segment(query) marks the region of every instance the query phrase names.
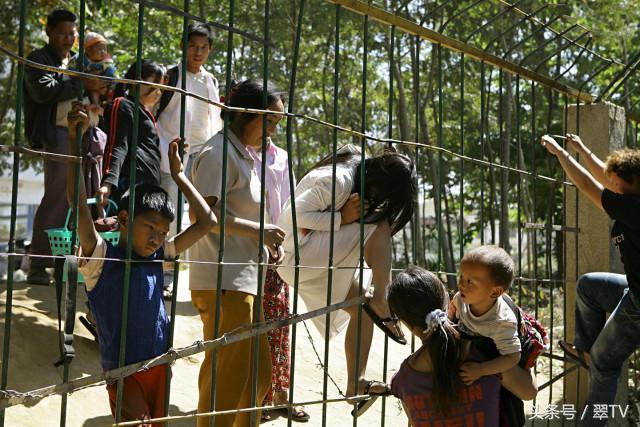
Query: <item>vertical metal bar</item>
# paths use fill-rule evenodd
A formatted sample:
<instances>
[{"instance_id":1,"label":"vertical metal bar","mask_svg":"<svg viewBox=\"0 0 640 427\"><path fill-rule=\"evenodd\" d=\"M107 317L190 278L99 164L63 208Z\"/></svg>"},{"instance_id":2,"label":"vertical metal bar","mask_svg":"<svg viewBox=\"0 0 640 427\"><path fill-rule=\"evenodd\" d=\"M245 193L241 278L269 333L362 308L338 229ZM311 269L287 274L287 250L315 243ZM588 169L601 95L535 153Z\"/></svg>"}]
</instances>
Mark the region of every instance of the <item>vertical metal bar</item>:
<instances>
[{"instance_id":1,"label":"vertical metal bar","mask_svg":"<svg viewBox=\"0 0 640 427\"><path fill-rule=\"evenodd\" d=\"M389 69L389 86L388 109L388 113L387 117L388 121L387 138L392 139L393 137L393 124L394 104L395 100L394 93L394 68L396 65L395 53L396 49L396 27L391 25L390 34ZM382 381L386 383L388 362L388 352L389 344L387 335L384 336L382 380ZM380 426L384 427L386 414L386 398L382 398L382 402Z\"/></svg>"},{"instance_id":2,"label":"vertical metal bar","mask_svg":"<svg viewBox=\"0 0 640 427\"><path fill-rule=\"evenodd\" d=\"M579 217L579 212L580 193L577 188L574 191L576 199L575 214L575 222L574 226L577 230L580 224ZM580 119L581 103L579 97L576 100L576 135L580 135ZM575 373L577 378L576 385L576 392L577 400L580 401L581 380L581 376L579 372ZM574 253L579 254L579 233L575 233ZM577 288L577 282L579 275L579 269L578 260L576 260L575 265L574 278L576 282L576 290ZM579 153L575 158L579 162L580 158Z\"/></svg>"},{"instance_id":3,"label":"vertical metal bar","mask_svg":"<svg viewBox=\"0 0 640 427\"><path fill-rule=\"evenodd\" d=\"M229 138L229 114L224 114L223 141L223 156L221 188L220 213L219 224L220 222L220 238L218 260L218 271L216 287L216 292L214 328L214 337L217 338L219 333L222 289L222 279L224 267L226 208L227 200L226 185L227 179L227 166ZM226 68L225 85L225 100L229 99L231 90L232 78L233 44L233 33L231 30L234 25L234 18L235 0L229 0L229 30L227 36ZM218 350L214 349L212 353L211 373L212 379L211 385L210 407L212 411L216 411L217 379L217 356ZM214 416L209 418L209 426L214 427L216 423L216 417Z\"/></svg>"},{"instance_id":4,"label":"vertical metal bar","mask_svg":"<svg viewBox=\"0 0 640 427\"><path fill-rule=\"evenodd\" d=\"M13 274L15 263L15 259L11 254L8 258L7 273L7 283L5 304L2 366L0 382L0 390L7 390L9 366L10 345L12 318L13 278ZM8 248L9 253L15 253L15 237L17 210L18 188L18 181L20 169L20 157L17 151L13 153L12 176L11 211ZM19 61L17 73L15 120L14 135L14 146L18 148L21 144L22 112L23 97L24 64ZM25 34L26 24L26 0L21 0L20 7L18 53L19 57L24 57ZM5 416L5 410L0 410L0 426L4 426Z\"/></svg>"},{"instance_id":5,"label":"vertical metal bar","mask_svg":"<svg viewBox=\"0 0 640 427\"><path fill-rule=\"evenodd\" d=\"M442 151L439 151L437 164L438 168L438 183L433 185L437 185L439 197L437 201L438 210L439 214L437 219L438 221L438 240L439 244L438 255L438 266L441 271L446 271L446 263L442 264L444 255L444 231L442 201L446 195L444 191L443 176L443 162ZM437 48L438 82L438 116L437 143L439 148L443 148L443 92L442 88L443 84L442 75L442 45L438 43Z\"/></svg>"},{"instance_id":6,"label":"vertical metal bar","mask_svg":"<svg viewBox=\"0 0 640 427\"><path fill-rule=\"evenodd\" d=\"M464 140L465 136L464 129L464 106L465 98L464 93L465 85L464 87L465 77L465 54L461 52L460 57L460 134L460 155L464 157ZM459 235L459 259L461 260L464 254L464 173L464 161L461 157L460 162L460 184L459 186L460 200Z\"/></svg>"},{"instance_id":7,"label":"vertical metal bar","mask_svg":"<svg viewBox=\"0 0 640 427\"><path fill-rule=\"evenodd\" d=\"M416 143L420 143L420 42L421 40L419 36L414 36L415 48L414 84L415 116L415 139ZM417 198L413 221L414 221L414 226L412 232L412 258L414 265L418 265L419 261L417 251L418 247L417 240L419 237L421 225L420 222L420 207L419 198ZM416 171L420 171L420 167L419 163L420 159L419 154L419 146L416 145L414 154L415 156ZM416 175L416 188L420 188L420 183L418 173Z\"/></svg>"},{"instance_id":8,"label":"vertical metal bar","mask_svg":"<svg viewBox=\"0 0 640 427\"><path fill-rule=\"evenodd\" d=\"M71 241L70 254L74 254L76 250L78 217L80 174L81 166L79 163L74 165L68 165L68 167L75 167L75 172L73 206L73 223L71 233ZM80 0L79 35L79 39L78 66L80 71L84 71L84 38L85 28L86 6L85 0ZM68 394L64 392L61 396L60 425L62 427L66 426L66 421L68 398ZM69 144L76 144L76 153L82 156L82 144L83 136L81 132L77 132L76 141L69 141ZM63 383L67 383L69 376L69 361L65 358L63 362L63 370L62 379ZM79 89L77 94L78 100L82 101L83 93L82 89ZM73 283L69 282L70 289L69 292L76 292L75 286L71 288ZM81 127L79 123L77 127L79 131Z\"/></svg>"},{"instance_id":9,"label":"vertical metal bar","mask_svg":"<svg viewBox=\"0 0 640 427\"><path fill-rule=\"evenodd\" d=\"M485 160L485 131L484 127L485 123L485 69L485 65L484 61L481 61L480 68L480 75L481 73L480 83L480 139L482 159ZM480 235L480 242L482 246L485 243L484 222L484 196L485 180L484 178L485 166L480 166L480 183L481 181L480 190L480 227L479 231Z\"/></svg>"},{"instance_id":10,"label":"vertical metal bar","mask_svg":"<svg viewBox=\"0 0 640 427\"><path fill-rule=\"evenodd\" d=\"M549 279L549 303L550 311L549 337L551 345L553 344L554 330L554 290L555 282L553 281L552 264L552 246L551 242L552 236L553 212L555 197L546 199L549 203L548 210L548 216L547 221L549 226L545 231L545 256L546 278ZM555 104L553 93L549 89L549 102L547 118L547 126L546 133L552 133L551 129ZM549 358L549 379L553 379L553 358ZM549 387L548 405L551 405L553 401L553 387ZM549 183L550 191L555 193L557 189L556 184L552 182ZM551 156L546 156L548 166L551 161ZM547 418L547 427L550 427L550 420ZM534 144L536 137L534 134Z\"/></svg>"},{"instance_id":11,"label":"vertical metal bar","mask_svg":"<svg viewBox=\"0 0 640 427\"><path fill-rule=\"evenodd\" d=\"M562 264L563 268L561 277L564 280L563 285L564 292L563 293L563 330L566 335L567 327L567 301L566 294L567 272L567 232L563 236L563 260ZM567 191L569 187L562 185L563 203L562 226L567 228L567 214L566 210L567 202ZM567 94L563 94L564 104L563 134L566 134L568 123L568 109L569 103ZM566 387L563 387L562 396L562 401L566 402ZM566 181L566 174L563 169L562 176L562 180ZM564 426L565 420L563 416L562 426ZM575 233L576 239L578 233ZM550 345L554 345L552 341Z\"/></svg>"},{"instance_id":12,"label":"vertical metal bar","mask_svg":"<svg viewBox=\"0 0 640 427\"><path fill-rule=\"evenodd\" d=\"M522 174L518 173L516 186L517 196L517 227L518 249L518 277L522 278L522 244L523 240L522 235ZM521 123L520 92L520 76L516 74L516 92L515 96L516 114L516 130L517 158L516 165L518 165L518 169L521 169L520 160L522 156L521 131L520 127ZM522 305L522 279L518 280L518 305Z\"/></svg>"},{"instance_id":13,"label":"vertical metal bar","mask_svg":"<svg viewBox=\"0 0 640 427\"><path fill-rule=\"evenodd\" d=\"M132 260L132 251L133 227L129 226L127 230L127 242L122 303L120 341L118 366L121 367L125 365L125 358L128 318L129 295ZM130 180L128 214L128 219L130 226L135 218L136 157L139 120L140 96L140 86L135 84L134 89L135 104L132 137L129 147L130 169ZM138 9L137 45L136 62L136 80L141 80L142 47L143 43L144 17L144 4L140 3ZM124 378L120 378L117 382L116 412L115 417L117 423L121 421Z\"/></svg>"},{"instance_id":14,"label":"vertical metal bar","mask_svg":"<svg viewBox=\"0 0 640 427\"><path fill-rule=\"evenodd\" d=\"M299 252L298 234L295 197L295 182L293 174L293 162L292 158L293 150L293 125L295 118L291 116L287 116L286 135L288 157L289 181L292 221L292 231L293 235L295 267L293 288L293 307L292 314L296 315L298 310L299 266L300 259ZM299 58L300 44L305 3L305 0L300 0L300 10L299 8L294 48L292 68L289 90L288 111L292 115L295 111L294 104L298 62ZM289 392L289 404L293 404L294 400L295 384L296 342L297 324L293 323L291 333L290 373ZM293 421L292 417L293 411L289 411L287 423L288 427L291 427Z\"/></svg>"},{"instance_id":15,"label":"vertical metal bar","mask_svg":"<svg viewBox=\"0 0 640 427\"><path fill-rule=\"evenodd\" d=\"M178 253L173 264L173 280L170 317L168 341L168 348L172 348L175 334L177 301L177 297L179 286L179 276L180 266ZM188 19L190 0L184 0L183 5L184 16L183 21L182 46L181 53L181 89L186 91L186 86L187 58L186 54L188 46L188 27L189 23ZM185 119L186 111L186 95L181 93L180 116L179 133L181 140L179 144L180 157L184 158ZM181 233L184 203L183 202L183 195L179 188L176 203L176 234ZM167 373L166 378L165 391L164 413L168 415L170 403L171 385L172 376L171 373L171 367L168 363L166 366Z\"/></svg>"},{"instance_id":16,"label":"vertical metal bar","mask_svg":"<svg viewBox=\"0 0 640 427\"><path fill-rule=\"evenodd\" d=\"M536 194L536 178L537 172L535 152L536 125L536 84L532 80L531 85L531 101L532 105L531 110L531 161L532 173L531 177L532 191L532 215L534 224L537 220L536 213L536 203L537 199ZM537 250L537 231L534 229L530 231L533 233L532 248L534 288L534 307L535 317L538 318L538 272L537 263L538 259ZM534 372L536 372L536 367L534 367ZM536 400L534 400L534 405L536 404ZM533 422L535 426L535 418Z\"/></svg>"},{"instance_id":17,"label":"vertical metal bar","mask_svg":"<svg viewBox=\"0 0 640 427\"><path fill-rule=\"evenodd\" d=\"M393 68L395 63L395 45L396 27L391 25L390 34L390 39L389 62L389 86L388 109L388 115L387 134L389 138L392 138L393 130L393 111L394 98L393 94L394 80Z\"/></svg>"},{"instance_id":18,"label":"vertical metal bar","mask_svg":"<svg viewBox=\"0 0 640 427\"><path fill-rule=\"evenodd\" d=\"M500 177L500 216L499 245L504 248L509 248L509 237L508 232L509 228L508 219L508 210L509 206L508 201L508 172L505 168L501 168ZM504 110L505 106L504 97L504 88L503 69L499 70L499 107L498 116L500 145L501 149L500 156L500 163L505 166L509 167L507 155L509 142L504 140Z\"/></svg>"},{"instance_id":19,"label":"vertical metal bar","mask_svg":"<svg viewBox=\"0 0 640 427\"><path fill-rule=\"evenodd\" d=\"M327 301L327 305L331 305L332 287L334 256L334 242L335 224L334 220L335 212L336 188L336 169L338 132L337 128L333 128L332 159L332 178L331 201L331 212L332 216L331 220L329 253L328 262ZM338 122L339 93L340 47L340 21L342 9L340 5L335 5L335 31L334 54L334 82L333 115L333 124L337 126ZM330 347L329 332L331 319L330 314L327 314L325 322L325 337L324 360L323 387L323 400L327 400L328 384L329 353ZM327 403L322 403L322 426L327 426Z\"/></svg>"},{"instance_id":20,"label":"vertical metal bar","mask_svg":"<svg viewBox=\"0 0 640 427\"><path fill-rule=\"evenodd\" d=\"M258 248L258 263L257 294L253 304L253 314L252 318L254 323L259 321L261 312L263 311L262 299L263 295L263 275L266 261L268 264L268 259L265 260L264 238L266 203L265 195L266 195L267 143L267 116L265 113L262 118L261 171L260 219L259 241ZM264 5L264 38L266 42L263 45L263 81L262 104L263 109L268 109L268 78L269 44L270 0L265 0ZM255 407L263 403L257 401L258 379L259 362L260 358L260 343L261 337L258 335L252 338L252 370L251 407ZM256 420L258 412L250 411L250 426L257 425Z\"/></svg>"},{"instance_id":21,"label":"vertical metal bar","mask_svg":"<svg viewBox=\"0 0 640 427\"><path fill-rule=\"evenodd\" d=\"M361 297L363 293L364 269L364 219L365 167L360 167L359 185L361 198L360 209L359 234L359 267L358 278L359 288L358 295ZM367 109L367 77L368 55L369 21L369 17L365 14L363 24L363 54L361 116L361 132L365 134L367 123L366 117ZM362 307L358 306L357 327L355 366L354 387L356 394L359 394L358 388L361 350L360 346L362 318ZM365 164L366 142L366 138L362 137L360 141L361 156L360 161L361 166ZM356 427L358 423L358 416L354 414L352 423L353 427ZM353 409L358 407L356 402Z\"/></svg>"}]
</instances>

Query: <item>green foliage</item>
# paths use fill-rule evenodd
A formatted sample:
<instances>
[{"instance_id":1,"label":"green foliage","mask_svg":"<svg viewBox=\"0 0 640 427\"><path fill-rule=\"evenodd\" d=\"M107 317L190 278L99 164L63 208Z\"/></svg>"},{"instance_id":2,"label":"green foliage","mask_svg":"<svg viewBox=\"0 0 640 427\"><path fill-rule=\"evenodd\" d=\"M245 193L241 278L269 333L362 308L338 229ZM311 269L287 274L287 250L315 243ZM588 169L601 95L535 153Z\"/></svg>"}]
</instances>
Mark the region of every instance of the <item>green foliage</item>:
<instances>
[{"instance_id":1,"label":"green foliage","mask_svg":"<svg viewBox=\"0 0 640 427\"><path fill-rule=\"evenodd\" d=\"M519 259L523 276L538 278L562 275L562 234L524 229L522 224L563 223L563 198L567 188L536 177L563 178L559 167L536 142L543 133L563 133L565 105L572 101L546 88L435 45L398 31L395 37L395 65L392 113L389 117L391 28L370 19L366 79L363 79L364 17L345 10L341 11L338 88L334 94L336 6L324 1L306 1L295 88L291 88L292 63L300 0L272 0L268 33L268 77L289 94L295 89L294 112L332 123L336 97L339 125L360 131L364 121L366 132L376 137L391 137L437 146L472 158L528 172L508 171L434 152L430 157L426 149L399 148L415 157L420 180L420 201L437 199L433 218L418 218L415 240L410 231L396 238L399 268L408 261L429 264L436 270L453 270L461 249L475 242L500 243L500 224L509 237L513 255ZM468 43L551 76L560 74L579 56L576 48L553 55L559 42L543 43L554 35L549 31L538 31L539 24L509 12L489 26L479 28L505 9L501 2L480 2L462 14L473 0L443 3L381 0L372 3L398 14L461 41L474 32ZM581 2L569 7L554 1L536 16L542 21L551 21L561 14L572 17L553 21L557 30L577 22L593 30L593 50L624 62L632 58L638 42L639 9L626 0L610 2ZM121 76L137 57L139 4L124 0L91 0L87 2L86 29L104 34ZM141 56L171 65L180 61L183 18L168 11L144 7ZM292 118L293 155L298 177L331 150L334 130L301 118ZM190 0L188 12L205 17L218 26L209 65L224 87L226 80L228 31L220 28L228 25L229 1ZM231 78L263 78L264 45L235 33L233 40ZM0 61L0 144L13 144L14 135L16 76L10 61ZM77 1L28 0L26 52L45 43L43 24L47 13L56 6L77 10ZM263 0L235 1L234 19L236 30L265 38ZM0 10L3 26L0 30L0 44L17 51L19 1L4 1ZM581 86L601 64L592 58L581 61L560 80L573 87ZM622 67L612 66L583 89L595 93L603 89ZM338 131L338 144L361 143L360 138ZM634 79L614 95L614 100L635 89ZM523 1L519 7L530 12L541 7L536 1ZM368 153L380 152L383 145L367 140ZM185 2L172 0L161 4L181 10ZM275 143L285 146L284 122ZM566 35L576 39L582 31L578 26ZM363 84L366 84L366 111L362 112ZM630 107L640 96L636 93L625 101ZM22 167L39 161L23 158Z\"/></svg>"}]
</instances>

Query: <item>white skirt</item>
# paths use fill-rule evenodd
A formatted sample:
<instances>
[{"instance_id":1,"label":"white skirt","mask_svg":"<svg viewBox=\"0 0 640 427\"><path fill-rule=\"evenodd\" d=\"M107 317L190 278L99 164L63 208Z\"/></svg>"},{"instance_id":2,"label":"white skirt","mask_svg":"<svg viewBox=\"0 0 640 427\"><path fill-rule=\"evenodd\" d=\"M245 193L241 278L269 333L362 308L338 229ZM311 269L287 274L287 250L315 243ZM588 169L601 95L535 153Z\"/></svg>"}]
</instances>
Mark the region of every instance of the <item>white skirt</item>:
<instances>
[{"instance_id":1,"label":"white skirt","mask_svg":"<svg viewBox=\"0 0 640 427\"><path fill-rule=\"evenodd\" d=\"M298 293L303 300L308 310L313 311L327 306L329 283L328 267L330 243L330 232L315 230L305 236L299 235L300 266L299 271ZM358 283L359 279L360 237L360 223L353 223L341 227L334 233L333 262L334 267L332 276L330 304L340 303L345 300L352 283ZM294 286L295 260L293 248L285 243L286 256L283 262L277 270L281 278L292 287ZM342 332L350 318L344 310L338 310L330 313L329 339ZM325 337L326 316L319 316L312 319L320 334ZM365 262L362 286L364 290L368 289L372 280L372 273ZM365 244L376 228L377 224L364 224L364 238Z\"/></svg>"}]
</instances>

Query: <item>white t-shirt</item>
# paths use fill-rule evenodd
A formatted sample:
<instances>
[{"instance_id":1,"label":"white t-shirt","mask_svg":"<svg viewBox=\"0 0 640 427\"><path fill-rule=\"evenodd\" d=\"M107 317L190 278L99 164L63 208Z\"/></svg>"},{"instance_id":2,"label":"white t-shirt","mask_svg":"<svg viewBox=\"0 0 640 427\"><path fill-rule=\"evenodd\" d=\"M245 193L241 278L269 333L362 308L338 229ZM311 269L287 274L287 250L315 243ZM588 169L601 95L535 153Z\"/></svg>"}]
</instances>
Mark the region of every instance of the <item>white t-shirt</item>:
<instances>
[{"instance_id":1,"label":"white t-shirt","mask_svg":"<svg viewBox=\"0 0 640 427\"><path fill-rule=\"evenodd\" d=\"M517 319L515 314L506 301L501 297L497 298L492 308L484 314L480 316L475 316L471 311L469 305L464 303L458 292L453 298L453 303L456 309L456 315L459 320L459 327L465 332L471 335L488 337L492 339L501 355L506 355L516 353L521 351L521 346L518 334Z\"/></svg>"},{"instance_id":2,"label":"white t-shirt","mask_svg":"<svg viewBox=\"0 0 640 427\"><path fill-rule=\"evenodd\" d=\"M191 99L191 131L189 145L189 152L193 154L199 152L202 146L206 143L209 138L207 132L207 128L210 111L208 104L196 99ZM208 99L208 93L206 75L202 72L195 74L187 71L187 78L191 83L191 92Z\"/></svg>"}]
</instances>

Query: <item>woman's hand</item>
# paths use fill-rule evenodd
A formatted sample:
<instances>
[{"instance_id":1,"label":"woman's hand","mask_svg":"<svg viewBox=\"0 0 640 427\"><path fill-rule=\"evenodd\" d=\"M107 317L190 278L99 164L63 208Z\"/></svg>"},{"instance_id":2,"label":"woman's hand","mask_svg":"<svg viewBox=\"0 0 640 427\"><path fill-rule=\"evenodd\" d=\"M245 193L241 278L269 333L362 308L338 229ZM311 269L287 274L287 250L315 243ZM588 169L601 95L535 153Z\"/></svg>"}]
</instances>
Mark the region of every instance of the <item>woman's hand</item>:
<instances>
[{"instance_id":1,"label":"woman's hand","mask_svg":"<svg viewBox=\"0 0 640 427\"><path fill-rule=\"evenodd\" d=\"M96 193L95 196L99 205L104 206L108 205L108 201L111 191L111 185L106 183L100 187Z\"/></svg>"},{"instance_id":2,"label":"woman's hand","mask_svg":"<svg viewBox=\"0 0 640 427\"><path fill-rule=\"evenodd\" d=\"M556 156L564 151L562 147L555 141L555 139L548 135L543 135L540 142L542 146L546 148L550 153Z\"/></svg>"},{"instance_id":3,"label":"woman's hand","mask_svg":"<svg viewBox=\"0 0 640 427\"><path fill-rule=\"evenodd\" d=\"M278 248L284 240L286 234L283 229L273 224L265 224L264 229L264 244L268 249L272 255L275 254L274 258L278 259L277 258L278 254Z\"/></svg>"},{"instance_id":4,"label":"woman's hand","mask_svg":"<svg viewBox=\"0 0 640 427\"><path fill-rule=\"evenodd\" d=\"M341 225L345 225L350 224L357 221L360 217L360 197L358 193L354 193L349 196L347 201L341 209L340 211L341 217Z\"/></svg>"},{"instance_id":5,"label":"woman's hand","mask_svg":"<svg viewBox=\"0 0 640 427\"><path fill-rule=\"evenodd\" d=\"M176 138L169 143L168 154L171 175L175 178L177 176L183 171L183 167L182 160L179 154L179 146L180 138Z\"/></svg>"}]
</instances>

